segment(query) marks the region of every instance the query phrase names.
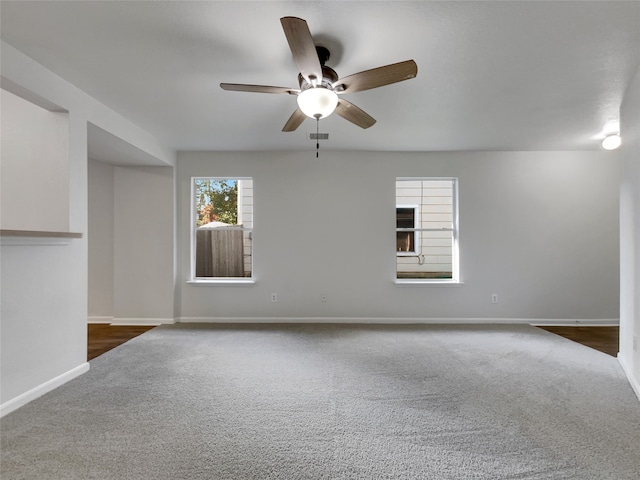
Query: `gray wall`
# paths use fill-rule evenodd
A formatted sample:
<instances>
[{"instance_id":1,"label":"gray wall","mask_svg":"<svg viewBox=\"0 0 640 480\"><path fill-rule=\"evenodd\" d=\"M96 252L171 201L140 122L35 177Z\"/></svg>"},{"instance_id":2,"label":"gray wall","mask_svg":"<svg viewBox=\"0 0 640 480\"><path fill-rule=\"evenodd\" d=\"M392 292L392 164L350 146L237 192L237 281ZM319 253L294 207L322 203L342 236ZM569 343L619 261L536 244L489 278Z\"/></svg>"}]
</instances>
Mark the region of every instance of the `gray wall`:
<instances>
[{"instance_id":1,"label":"gray wall","mask_svg":"<svg viewBox=\"0 0 640 480\"><path fill-rule=\"evenodd\" d=\"M311 151L282 153L241 153L185 152L178 155L178 222L180 273L178 285L181 308L178 314L180 321L240 320L417 321L531 320L536 321L617 321L619 313L618 157L608 152L518 152L438 153L322 152L319 159ZM395 286L394 223L395 178L399 176L452 176L459 177L461 286ZM206 286L187 284L189 261L189 196L190 176L252 176L254 180L254 264L256 284L252 286ZM491 293L498 293L499 303L491 304ZM278 293L278 303L270 302L270 293ZM320 303L320 293L327 293L328 302Z\"/></svg>"},{"instance_id":2,"label":"gray wall","mask_svg":"<svg viewBox=\"0 0 640 480\"><path fill-rule=\"evenodd\" d=\"M1 143L0 186L0 225L2 229L53 231L69 231L69 123L68 114L48 110L4 90L0 90L2 108L1 125L2 139Z\"/></svg>"},{"instance_id":3,"label":"gray wall","mask_svg":"<svg viewBox=\"0 0 640 480\"><path fill-rule=\"evenodd\" d=\"M89 159L88 168L88 316L91 323L111 323L113 319L114 271L114 165Z\"/></svg>"},{"instance_id":4,"label":"gray wall","mask_svg":"<svg viewBox=\"0 0 640 480\"><path fill-rule=\"evenodd\" d=\"M169 167L116 167L114 183L114 287L114 323L174 323L173 297L174 291L174 210L173 169Z\"/></svg>"},{"instance_id":5,"label":"gray wall","mask_svg":"<svg viewBox=\"0 0 640 480\"><path fill-rule=\"evenodd\" d=\"M89 274L88 289L89 321L126 324L149 323L173 323L174 261L174 246L173 169L169 167L132 167L118 166L96 161L89 161Z\"/></svg>"}]
</instances>

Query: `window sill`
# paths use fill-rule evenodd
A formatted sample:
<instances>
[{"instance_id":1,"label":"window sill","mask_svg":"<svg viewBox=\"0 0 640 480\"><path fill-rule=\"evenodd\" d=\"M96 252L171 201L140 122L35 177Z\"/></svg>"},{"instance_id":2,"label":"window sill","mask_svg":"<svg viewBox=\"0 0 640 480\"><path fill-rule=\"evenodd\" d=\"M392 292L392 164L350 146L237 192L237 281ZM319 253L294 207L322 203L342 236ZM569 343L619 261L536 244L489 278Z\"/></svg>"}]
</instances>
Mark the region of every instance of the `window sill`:
<instances>
[{"instance_id":1,"label":"window sill","mask_svg":"<svg viewBox=\"0 0 640 480\"><path fill-rule=\"evenodd\" d=\"M190 285L199 286L246 286L255 285L256 283L255 279L245 278L231 279L233 278L216 278L214 279L206 279L188 280L186 283Z\"/></svg>"},{"instance_id":2,"label":"window sill","mask_svg":"<svg viewBox=\"0 0 640 480\"><path fill-rule=\"evenodd\" d=\"M395 279L394 282L396 286L425 286L448 287L455 287L463 285L465 283L458 280L440 279Z\"/></svg>"}]
</instances>

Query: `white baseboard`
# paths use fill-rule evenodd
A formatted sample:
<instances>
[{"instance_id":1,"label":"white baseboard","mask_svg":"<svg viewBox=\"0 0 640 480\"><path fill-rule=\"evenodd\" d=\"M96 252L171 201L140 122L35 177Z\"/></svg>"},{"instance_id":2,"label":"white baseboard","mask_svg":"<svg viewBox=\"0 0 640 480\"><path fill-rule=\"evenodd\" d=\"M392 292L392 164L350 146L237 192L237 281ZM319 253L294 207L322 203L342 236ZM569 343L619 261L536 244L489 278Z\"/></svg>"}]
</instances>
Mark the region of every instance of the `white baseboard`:
<instances>
[{"instance_id":1,"label":"white baseboard","mask_svg":"<svg viewBox=\"0 0 640 480\"><path fill-rule=\"evenodd\" d=\"M88 324L102 324L122 326L155 326L163 324L171 324L175 323L173 318L121 318L109 316L88 316Z\"/></svg>"},{"instance_id":2,"label":"white baseboard","mask_svg":"<svg viewBox=\"0 0 640 480\"><path fill-rule=\"evenodd\" d=\"M112 320L111 325L126 326L128 325L133 326L155 326L165 324L175 324L174 318L128 318L114 317Z\"/></svg>"},{"instance_id":3,"label":"white baseboard","mask_svg":"<svg viewBox=\"0 0 640 480\"><path fill-rule=\"evenodd\" d=\"M88 319L88 324L111 324L113 321L114 317L110 316L89 316Z\"/></svg>"},{"instance_id":4,"label":"white baseboard","mask_svg":"<svg viewBox=\"0 0 640 480\"><path fill-rule=\"evenodd\" d=\"M619 319L534 319L529 323L535 326L610 326L619 326Z\"/></svg>"},{"instance_id":5,"label":"white baseboard","mask_svg":"<svg viewBox=\"0 0 640 480\"><path fill-rule=\"evenodd\" d=\"M90 363L86 362L34 388L4 403L0 404L0 417L4 416L62 385L90 370Z\"/></svg>"},{"instance_id":6,"label":"white baseboard","mask_svg":"<svg viewBox=\"0 0 640 480\"><path fill-rule=\"evenodd\" d=\"M182 323L332 323L347 324L351 323L358 324L477 324L527 324L545 326L549 325L568 326L611 326L620 324L618 319L551 319L529 318L422 318L376 317L178 317L175 322Z\"/></svg>"},{"instance_id":7,"label":"white baseboard","mask_svg":"<svg viewBox=\"0 0 640 480\"><path fill-rule=\"evenodd\" d=\"M632 370L631 368L620 354L618 354L617 358L631 386L640 401L640 380L636 378L632 375Z\"/></svg>"}]
</instances>

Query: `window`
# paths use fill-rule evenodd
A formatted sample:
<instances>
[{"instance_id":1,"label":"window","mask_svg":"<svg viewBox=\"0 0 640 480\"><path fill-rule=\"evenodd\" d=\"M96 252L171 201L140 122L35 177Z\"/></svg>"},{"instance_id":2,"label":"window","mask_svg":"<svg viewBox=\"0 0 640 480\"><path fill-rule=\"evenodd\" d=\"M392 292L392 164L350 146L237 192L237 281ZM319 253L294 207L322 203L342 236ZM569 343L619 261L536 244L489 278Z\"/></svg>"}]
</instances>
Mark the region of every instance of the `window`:
<instances>
[{"instance_id":1,"label":"window","mask_svg":"<svg viewBox=\"0 0 640 480\"><path fill-rule=\"evenodd\" d=\"M396 279L405 279L422 280L426 282L458 280L458 260L457 245L458 241L457 210L457 178L396 178Z\"/></svg>"},{"instance_id":2,"label":"window","mask_svg":"<svg viewBox=\"0 0 640 480\"><path fill-rule=\"evenodd\" d=\"M252 178L207 178L197 177L192 179L192 253L191 278L197 280L219 280L250 279L252 275L253 183Z\"/></svg>"}]
</instances>

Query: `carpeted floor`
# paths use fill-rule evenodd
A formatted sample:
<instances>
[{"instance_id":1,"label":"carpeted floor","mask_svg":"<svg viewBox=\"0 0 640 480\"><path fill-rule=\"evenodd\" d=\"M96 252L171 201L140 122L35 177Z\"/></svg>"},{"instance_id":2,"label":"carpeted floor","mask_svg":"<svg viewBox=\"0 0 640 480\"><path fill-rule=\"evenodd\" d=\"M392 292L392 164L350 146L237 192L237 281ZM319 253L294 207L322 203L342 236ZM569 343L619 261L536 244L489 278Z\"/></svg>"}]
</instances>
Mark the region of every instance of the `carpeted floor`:
<instances>
[{"instance_id":1,"label":"carpeted floor","mask_svg":"<svg viewBox=\"0 0 640 480\"><path fill-rule=\"evenodd\" d=\"M615 358L528 325L505 326L257 325L177 325L158 327L93 360L88 373L1 419L2 480L245 479L488 479L534 479L619 480L640 478L640 405Z\"/></svg>"}]
</instances>

